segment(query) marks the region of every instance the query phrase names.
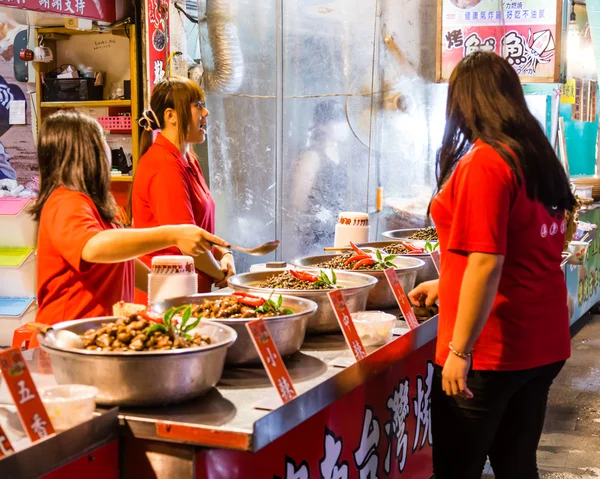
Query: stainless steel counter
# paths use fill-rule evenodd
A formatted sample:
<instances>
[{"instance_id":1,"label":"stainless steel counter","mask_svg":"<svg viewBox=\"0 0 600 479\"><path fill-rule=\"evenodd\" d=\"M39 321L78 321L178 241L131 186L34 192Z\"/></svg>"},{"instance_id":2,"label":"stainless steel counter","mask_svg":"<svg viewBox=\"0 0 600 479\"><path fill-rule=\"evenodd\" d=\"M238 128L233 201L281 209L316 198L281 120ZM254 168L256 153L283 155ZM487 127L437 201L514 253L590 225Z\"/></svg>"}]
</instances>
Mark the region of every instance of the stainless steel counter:
<instances>
[{"instance_id":1,"label":"stainless steel counter","mask_svg":"<svg viewBox=\"0 0 600 479\"><path fill-rule=\"evenodd\" d=\"M285 361L299 396L285 405L281 405L272 411L262 410L255 407L259 402L271 399L276 400L277 396L262 366L242 369L226 369L220 384L205 397L178 405L161 408L150 408L120 409L119 414L122 423L128 427L135 438L181 443L198 446L254 451L261 449L362 384L371 377L435 338L437 331L437 317L401 337L396 338L378 349L370 347L370 354L364 359L345 368L330 366L330 362L337 358L353 359L341 335L308 336L300 352ZM53 380L45 357L36 350L28 360L35 381L41 385L51 384ZM6 392L0 389L0 406L7 400ZM399 321L397 326L406 327L404 321Z\"/></svg>"}]
</instances>

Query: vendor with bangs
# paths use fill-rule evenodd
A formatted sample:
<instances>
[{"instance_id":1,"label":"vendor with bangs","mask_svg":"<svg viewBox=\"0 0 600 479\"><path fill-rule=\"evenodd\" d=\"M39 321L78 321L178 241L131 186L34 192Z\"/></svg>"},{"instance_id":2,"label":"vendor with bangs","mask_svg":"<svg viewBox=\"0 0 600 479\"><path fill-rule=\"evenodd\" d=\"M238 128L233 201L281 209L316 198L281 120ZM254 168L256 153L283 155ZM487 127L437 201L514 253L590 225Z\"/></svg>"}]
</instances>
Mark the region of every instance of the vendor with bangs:
<instances>
[{"instance_id":1,"label":"vendor with bangs","mask_svg":"<svg viewBox=\"0 0 600 479\"><path fill-rule=\"evenodd\" d=\"M215 204L197 160L191 151L190 144L204 142L206 135L206 120L209 114L204 102L204 91L194 82L188 78L171 77L162 81L154 87L150 102L151 108L143 113L139 123L143 129L141 150L142 156L136 170L132 193L131 209L134 228L145 228L164 225L193 224L212 233L215 228ZM222 247L215 247L212 251L194 258L199 279L198 292L210 292L213 282L218 287L226 286L228 278L236 273L232 252ZM172 247L145 256L141 259L150 267L152 257L159 255L180 255L182 251Z\"/></svg>"}]
</instances>

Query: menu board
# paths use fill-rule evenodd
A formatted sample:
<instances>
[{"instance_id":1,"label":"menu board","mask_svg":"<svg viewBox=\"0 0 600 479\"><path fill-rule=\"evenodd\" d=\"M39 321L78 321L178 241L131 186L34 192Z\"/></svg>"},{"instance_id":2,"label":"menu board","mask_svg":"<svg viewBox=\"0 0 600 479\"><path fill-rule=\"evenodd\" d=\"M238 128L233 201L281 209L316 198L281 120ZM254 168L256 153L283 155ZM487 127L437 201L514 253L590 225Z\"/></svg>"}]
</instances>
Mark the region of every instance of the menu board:
<instances>
[{"instance_id":1,"label":"menu board","mask_svg":"<svg viewBox=\"0 0 600 479\"><path fill-rule=\"evenodd\" d=\"M441 0L439 43L438 68L438 80L447 81L455 67L462 58L475 51L492 51L506 58L524 82L557 82L559 77L560 44L562 5L558 0L524 0L520 1L480 0Z\"/></svg>"}]
</instances>

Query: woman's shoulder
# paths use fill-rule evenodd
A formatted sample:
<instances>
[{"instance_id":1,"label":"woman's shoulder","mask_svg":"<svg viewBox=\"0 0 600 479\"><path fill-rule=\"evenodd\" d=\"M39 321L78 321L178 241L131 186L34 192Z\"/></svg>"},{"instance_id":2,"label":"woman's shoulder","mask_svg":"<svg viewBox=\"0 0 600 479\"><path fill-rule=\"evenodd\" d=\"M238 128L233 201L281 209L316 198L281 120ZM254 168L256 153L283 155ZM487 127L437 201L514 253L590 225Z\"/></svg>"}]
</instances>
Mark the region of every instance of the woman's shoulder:
<instances>
[{"instance_id":1,"label":"woman's shoulder","mask_svg":"<svg viewBox=\"0 0 600 479\"><path fill-rule=\"evenodd\" d=\"M499 173L507 175L512 175L512 170L500 153L491 145L480 140L477 140L473 147L459 162L459 166L464 169L474 169ZM511 151L507 147L507 151Z\"/></svg>"},{"instance_id":2,"label":"woman's shoulder","mask_svg":"<svg viewBox=\"0 0 600 479\"><path fill-rule=\"evenodd\" d=\"M181 159L174 155L167 149L155 142L144 154L139 161L136 172L147 170L156 172L161 171L181 171L184 165L182 163Z\"/></svg>"},{"instance_id":3,"label":"woman's shoulder","mask_svg":"<svg viewBox=\"0 0 600 479\"><path fill-rule=\"evenodd\" d=\"M90 197L84 193L73 190L61 185L52 192L44 204L40 220L55 218L59 214L71 214L79 210L84 209L88 210L97 215L97 209L94 203Z\"/></svg>"}]
</instances>

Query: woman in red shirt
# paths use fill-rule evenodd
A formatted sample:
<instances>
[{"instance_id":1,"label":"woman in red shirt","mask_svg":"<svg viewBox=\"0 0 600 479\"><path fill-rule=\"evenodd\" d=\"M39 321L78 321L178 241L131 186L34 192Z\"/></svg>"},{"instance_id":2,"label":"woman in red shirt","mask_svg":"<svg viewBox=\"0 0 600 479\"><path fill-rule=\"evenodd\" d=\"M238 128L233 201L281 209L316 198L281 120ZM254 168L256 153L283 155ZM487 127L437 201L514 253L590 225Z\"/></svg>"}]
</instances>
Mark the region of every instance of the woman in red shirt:
<instances>
[{"instance_id":1,"label":"woman in red shirt","mask_svg":"<svg viewBox=\"0 0 600 479\"><path fill-rule=\"evenodd\" d=\"M434 471L437 479L479 479L488 456L497 479L537 479L536 451L542 431L549 388L570 354L570 340L566 285L560 264L566 233L565 212L575 209L575 201L565 172L539 124L528 109L518 76L509 63L496 54L479 52L468 56L457 65L450 79L444 137L437 164L437 193L430 206L432 218L437 226L441 249L441 280L420 285L409 296L414 304L424 299L430 305L439 298L440 311L435 373L431 391Z\"/></svg>"},{"instance_id":2,"label":"woman in red shirt","mask_svg":"<svg viewBox=\"0 0 600 479\"><path fill-rule=\"evenodd\" d=\"M110 192L110 151L99 124L91 118L75 111L60 111L43 122L38 141L38 163L42 180L39 197L30 212L39 223L38 243L37 296L39 306L37 321L48 324L83 318L112 315L112 306L120 300L133 301L134 273L136 286L146 289L148 268L134 258L166 247L175 246L186 253L195 256L209 250L216 244L227 246L224 241L195 226L182 225L145 229L122 229L116 218L118 209Z\"/></svg>"},{"instance_id":3,"label":"woman in red shirt","mask_svg":"<svg viewBox=\"0 0 600 479\"><path fill-rule=\"evenodd\" d=\"M189 143L204 143L206 132L206 118L209 113L204 104L204 93L196 83L187 78L171 77L154 86L151 98L151 109L145 111L139 123L144 129L142 140L142 156L136 170L132 194L132 214L134 226L138 228L182 224L194 224L214 234L215 224L215 204L197 160L190 152ZM232 253L228 249L216 246L212 251L194 258L199 275L199 292L209 292L214 281L219 288L227 285L227 278L235 274L235 267ZM143 256L142 260L149 265L153 256L161 254L182 254L178 248L173 247ZM153 143L153 133L156 129L160 131Z\"/></svg>"}]
</instances>

